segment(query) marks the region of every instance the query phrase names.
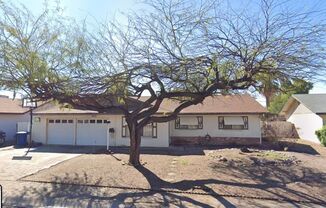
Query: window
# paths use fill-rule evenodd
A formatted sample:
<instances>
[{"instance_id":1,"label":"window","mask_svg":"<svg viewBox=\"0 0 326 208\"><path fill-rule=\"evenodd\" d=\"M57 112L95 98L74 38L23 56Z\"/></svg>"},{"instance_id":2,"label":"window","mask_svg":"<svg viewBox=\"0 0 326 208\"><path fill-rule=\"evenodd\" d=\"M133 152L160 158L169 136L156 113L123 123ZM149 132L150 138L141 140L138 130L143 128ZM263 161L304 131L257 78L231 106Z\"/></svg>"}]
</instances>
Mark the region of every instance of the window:
<instances>
[{"instance_id":1,"label":"window","mask_svg":"<svg viewBox=\"0 0 326 208\"><path fill-rule=\"evenodd\" d=\"M186 123L181 123L180 118L179 116L175 121L175 129L187 129L191 130L198 129L203 129L203 116L190 117L186 116L188 117L181 117L184 122Z\"/></svg>"},{"instance_id":2,"label":"window","mask_svg":"<svg viewBox=\"0 0 326 208\"><path fill-rule=\"evenodd\" d=\"M73 122L73 120L68 120L68 123L72 124Z\"/></svg>"},{"instance_id":3,"label":"window","mask_svg":"<svg viewBox=\"0 0 326 208\"><path fill-rule=\"evenodd\" d=\"M219 116L218 119L218 128L221 129L239 130L247 130L248 128L248 116Z\"/></svg>"},{"instance_id":4,"label":"window","mask_svg":"<svg viewBox=\"0 0 326 208\"><path fill-rule=\"evenodd\" d=\"M60 123L62 121L60 120L55 120L55 123Z\"/></svg>"},{"instance_id":5,"label":"window","mask_svg":"<svg viewBox=\"0 0 326 208\"><path fill-rule=\"evenodd\" d=\"M88 124L89 122L89 120L84 120L84 124Z\"/></svg>"},{"instance_id":6,"label":"window","mask_svg":"<svg viewBox=\"0 0 326 208\"><path fill-rule=\"evenodd\" d=\"M95 122L95 120L90 120L89 123L94 124Z\"/></svg>"},{"instance_id":7,"label":"window","mask_svg":"<svg viewBox=\"0 0 326 208\"><path fill-rule=\"evenodd\" d=\"M49 123L54 123L54 120L50 119L52 120L49 120Z\"/></svg>"},{"instance_id":8,"label":"window","mask_svg":"<svg viewBox=\"0 0 326 208\"><path fill-rule=\"evenodd\" d=\"M104 124L105 122L106 124L111 122L108 120L104 120Z\"/></svg>"},{"instance_id":9,"label":"window","mask_svg":"<svg viewBox=\"0 0 326 208\"><path fill-rule=\"evenodd\" d=\"M152 124L152 136L153 138L157 138L157 124L158 123L154 122Z\"/></svg>"},{"instance_id":10,"label":"window","mask_svg":"<svg viewBox=\"0 0 326 208\"><path fill-rule=\"evenodd\" d=\"M146 137L157 138L157 123L150 123L143 127L141 132L141 136ZM123 118L122 116L122 137L129 137L129 131L127 123L124 116Z\"/></svg>"},{"instance_id":11,"label":"window","mask_svg":"<svg viewBox=\"0 0 326 208\"><path fill-rule=\"evenodd\" d=\"M144 137L148 137L157 138L157 123L150 123L143 127L142 132L142 134L140 134Z\"/></svg>"},{"instance_id":12,"label":"window","mask_svg":"<svg viewBox=\"0 0 326 208\"><path fill-rule=\"evenodd\" d=\"M97 120L96 124L97 123L100 124L104 122L101 120Z\"/></svg>"},{"instance_id":13,"label":"window","mask_svg":"<svg viewBox=\"0 0 326 208\"><path fill-rule=\"evenodd\" d=\"M67 120L62 120L62 123L67 123Z\"/></svg>"},{"instance_id":14,"label":"window","mask_svg":"<svg viewBox=\"0 0 326 208\"><path fill-rule=\"evenodd\" d=\"M78 120L77 123L82 124L83 124L83 120Z\"/></svg>"}]
</instances>

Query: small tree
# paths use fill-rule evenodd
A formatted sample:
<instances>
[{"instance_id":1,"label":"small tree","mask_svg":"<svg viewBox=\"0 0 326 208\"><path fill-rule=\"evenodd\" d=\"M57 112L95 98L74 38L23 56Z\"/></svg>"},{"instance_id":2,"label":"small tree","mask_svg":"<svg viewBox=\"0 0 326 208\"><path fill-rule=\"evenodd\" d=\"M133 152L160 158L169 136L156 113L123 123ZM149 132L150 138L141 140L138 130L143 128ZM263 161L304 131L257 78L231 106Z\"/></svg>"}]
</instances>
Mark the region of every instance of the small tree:
<instances>
[{"instance_id":1,"label":"small tree","mask_svg":"<svg viewBox=\"0 0 326 208\"><path fill-rule=\"evenodd\" d=\"M313 88L313 84L304 80L300 79L295 79L292 81L288 81L282 84L282 86L277 90L280 92L275 93L272 99L268 108L269 111L273 113L279 113L283 107L290 97L294 94L308 94L311 89Z\"/></svg>"}]
</instances>

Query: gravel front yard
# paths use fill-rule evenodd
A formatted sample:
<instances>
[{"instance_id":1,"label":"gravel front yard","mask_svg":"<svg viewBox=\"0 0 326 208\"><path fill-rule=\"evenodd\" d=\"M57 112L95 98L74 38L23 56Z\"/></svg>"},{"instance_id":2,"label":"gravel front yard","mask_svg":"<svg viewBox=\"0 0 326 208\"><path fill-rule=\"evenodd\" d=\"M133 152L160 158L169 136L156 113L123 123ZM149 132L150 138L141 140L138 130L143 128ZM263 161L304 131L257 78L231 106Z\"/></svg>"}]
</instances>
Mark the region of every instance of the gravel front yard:
<instances>
[{"instance_id":1,"label":"gravel front yard","mask_svg":"<svg viewBox=\"0 0 326 208\"><path fill-rule=\"evenodd\" d=\"M82 184L101 186L152 189L196 192L214 195L233 195L249 197L259 197L275 199L308 201L318 203L326 203L325 195L326 191L326 170L325 155L312 155L303 153L254 150L249 153L242 153L238 147L229 149L211 150L203 150L203 155L195 155L178 153L182 156L151 154L143 154L141 158L144 166L137 168L127 165L128 155L120 153L111 155L105 154L88 154L64 162L24 178L23 181L42 181L46 182Z\"/></svg>"}]
</instances>

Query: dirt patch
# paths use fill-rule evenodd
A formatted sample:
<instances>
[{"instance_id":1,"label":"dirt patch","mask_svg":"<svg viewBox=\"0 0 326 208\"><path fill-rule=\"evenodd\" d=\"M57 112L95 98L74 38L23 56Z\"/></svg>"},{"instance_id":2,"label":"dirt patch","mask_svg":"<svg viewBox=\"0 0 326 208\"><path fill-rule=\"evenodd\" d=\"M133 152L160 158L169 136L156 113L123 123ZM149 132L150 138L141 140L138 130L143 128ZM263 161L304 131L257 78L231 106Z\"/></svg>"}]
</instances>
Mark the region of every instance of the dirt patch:
<instances>
[{"instance_id":1,"label":"dirt patch","mask_svg":"<svg viewBox=\"0 0 326 208\"><path fill-rule=\"evenodd\" d=\"M309 201L321 203L325 203L326 183L326 170L325 157L320 155L311 155L299 153L258 150L252 150L248 153L241 152L239 148L229 148L231 149L209 150L205 150L205 155L189 155L189 149L186 155L179 154L182 156L146 154L142 155L142 160L143 166L137 168L127 165L128 155L124 154L104 155L106 154L88 155L84 155L65 162L25 178L24 180L32 180L52 182L112 186L118 186L136 188L149 188L157 190L173 190L208 193L215 195L232 195L252 197L266 197L276 199L287 199Z\"/></svg>"},{"instance_id":2,"label":"dirt patch","mask_svg":"<svg viewBox=\"0 0 326 208\"><path fill-rule=\"evenodd\" d=\"M112 155L108 154L87 154L52 167L49 169L45 169L34 175L29 176L23 179L45 181L54 181L58 182L79 184L120 186L131 187L150 188L149 184L145 177L136 169L134 167L127 164L128 159L128 155L124 154L116 154ZM172 160L172 156L151 155L143 157L142 162L144 165L160 177L164 178L167 174L167 170L162 167L168 167L170 160Z\"/></svg>"},{"instance_id":3,"label":"dirt patch","mask_svg":"<svg viewBox=\"0 0 326 208\"><path fill-rule=\"evenodd\" d=\"M228 164L232 164L240 166L256 166L273 165L277 166L292 165L298 165L301 161L294 156L286 153L272 150L267 150L269 151L263 150L249 149L245 148L246 151L234 149L219 151L209 151L207 155L212 158L216 162L223 162Z\"/></svg>"}]
</instances>

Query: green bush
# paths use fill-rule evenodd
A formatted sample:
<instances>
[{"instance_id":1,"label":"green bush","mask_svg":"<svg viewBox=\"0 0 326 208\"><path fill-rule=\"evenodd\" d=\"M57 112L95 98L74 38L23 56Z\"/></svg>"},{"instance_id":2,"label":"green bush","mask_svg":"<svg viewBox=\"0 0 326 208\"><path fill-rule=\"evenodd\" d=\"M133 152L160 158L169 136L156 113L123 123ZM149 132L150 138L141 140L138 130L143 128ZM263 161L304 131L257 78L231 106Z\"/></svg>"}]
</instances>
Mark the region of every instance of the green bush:
<instances>
[{"instance_id":1,"label":"green bush","mask_svg":"<svg viewBox=\"0 0 326 208\"><path fill-rule=\"evenodd\" d=\"M323 146L326 146L326 125L321 129L316 131L315 133Z\"/></svg>"}]
</instances>

